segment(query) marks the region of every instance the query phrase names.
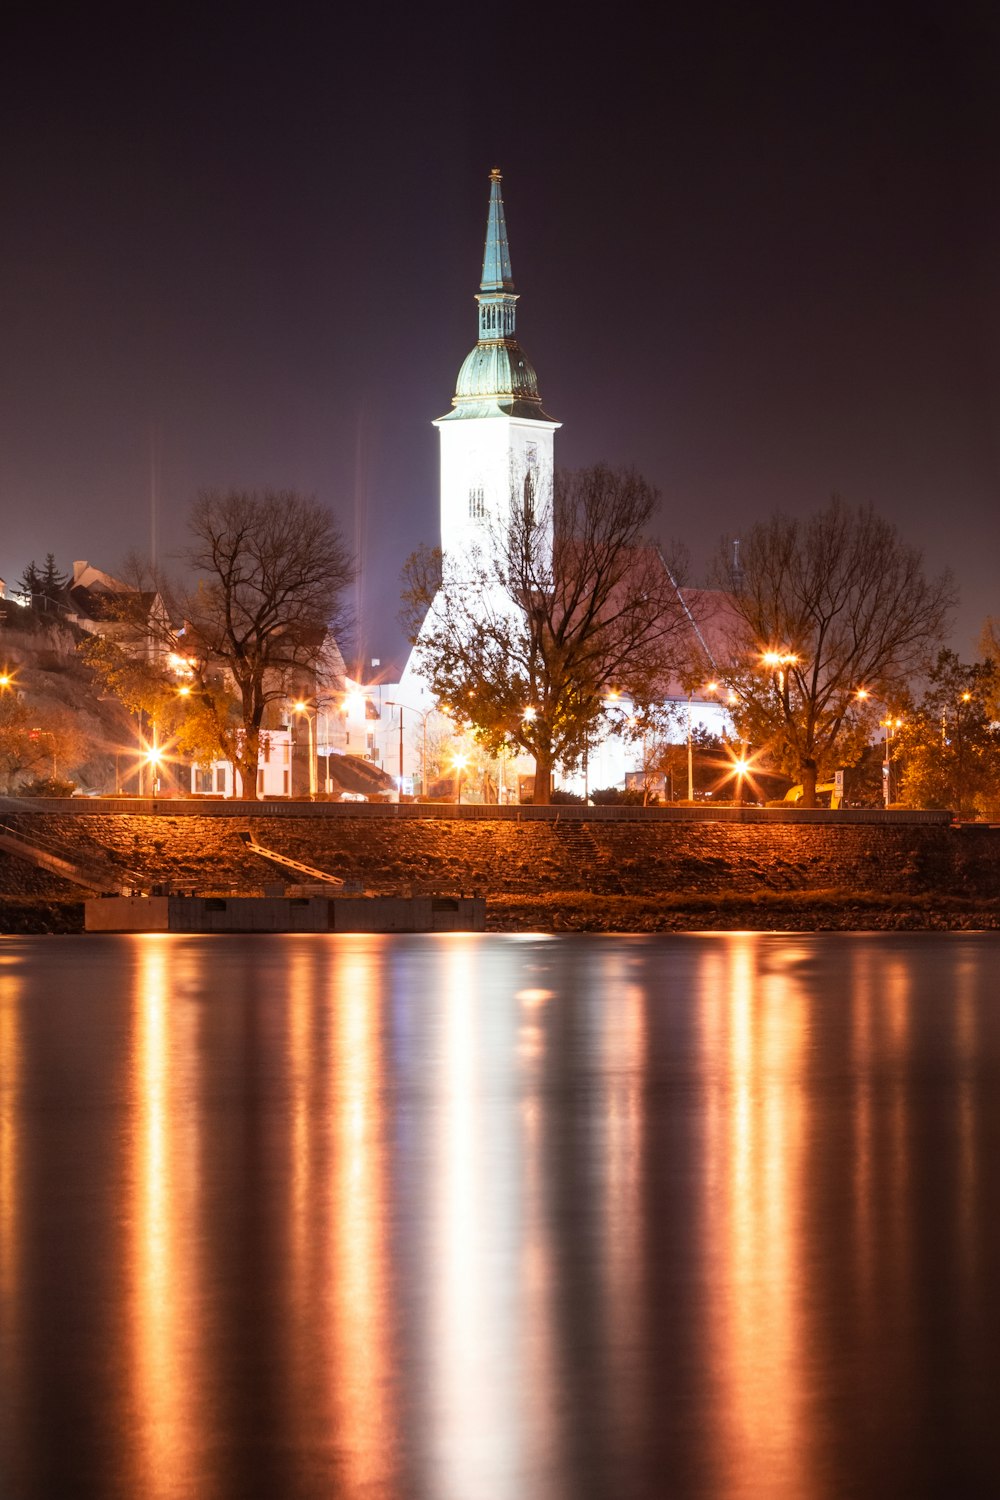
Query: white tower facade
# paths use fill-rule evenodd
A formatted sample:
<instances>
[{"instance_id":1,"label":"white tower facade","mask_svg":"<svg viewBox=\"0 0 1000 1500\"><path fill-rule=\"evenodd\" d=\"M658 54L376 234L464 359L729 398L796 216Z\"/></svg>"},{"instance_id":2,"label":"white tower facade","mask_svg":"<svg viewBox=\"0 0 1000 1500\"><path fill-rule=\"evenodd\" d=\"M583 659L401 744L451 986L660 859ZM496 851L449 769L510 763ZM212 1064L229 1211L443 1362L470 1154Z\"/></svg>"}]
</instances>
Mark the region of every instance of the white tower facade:
<instances>
[{"instance_id":1,"label":"white tower facade","mask_svg":"<svg viewBox=\"0 0 1000 1500\"><path fill-rule=\"evenodd\" d=\"M559 425L543 410L535 373L515 337L517 295L513 284L499 169L492 170L490 181L490 197L481 285L478 295L479 339L460 369L451 411L435 422L441 440L441 544L447 565L461 567L462 554L482 545L490 530L503 525L512 505L551 496L554 434Z\"/></svg>"},{"instance_id":2,"label":"white tower facade","mask_svg":"<svg viewBox=\"0 0 1000 1500\"><path fill-rule=\"evenodd\" d=\"M488 549L491 537L502 535L513 505L529 505L540 524L542 546L547 528L551 546L553 438L560 424L543 410L535 372L515 337L517 295L513 284L499 169L490 173L490 195L481 284L477 295L479 339L460 369L450 412L434 422L440 434L440 534L445 572L453 577L476 569L476 554ZM400 695L421 713L435 700L411 653L400 682ZM502 597L489 601L496 611L512 607ZM436 610L433 605L423 630L428 631Z\"/></svg>"}]
</instances>

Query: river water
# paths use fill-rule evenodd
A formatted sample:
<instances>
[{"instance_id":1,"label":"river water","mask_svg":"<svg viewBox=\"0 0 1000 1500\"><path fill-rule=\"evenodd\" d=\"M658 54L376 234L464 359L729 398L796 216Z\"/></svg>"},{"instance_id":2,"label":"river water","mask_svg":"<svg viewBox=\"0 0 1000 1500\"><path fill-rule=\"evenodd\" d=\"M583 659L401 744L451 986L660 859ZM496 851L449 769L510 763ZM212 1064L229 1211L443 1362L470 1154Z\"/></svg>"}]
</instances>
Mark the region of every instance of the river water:
<instances>
[{"instance_id":1,"label":"river water","mask_svg":"<svg viewBox=\"0 0 1000 1500\"><path fill-rule=\"evenodd\" d=\"M659 1500L663 1497L967 1496L1000 1494L1000 934L710 935L664 937L358 936L0 939L0 1492L5 1500L358 1497L416 1500Z\"/></svg>"}]
</instances>

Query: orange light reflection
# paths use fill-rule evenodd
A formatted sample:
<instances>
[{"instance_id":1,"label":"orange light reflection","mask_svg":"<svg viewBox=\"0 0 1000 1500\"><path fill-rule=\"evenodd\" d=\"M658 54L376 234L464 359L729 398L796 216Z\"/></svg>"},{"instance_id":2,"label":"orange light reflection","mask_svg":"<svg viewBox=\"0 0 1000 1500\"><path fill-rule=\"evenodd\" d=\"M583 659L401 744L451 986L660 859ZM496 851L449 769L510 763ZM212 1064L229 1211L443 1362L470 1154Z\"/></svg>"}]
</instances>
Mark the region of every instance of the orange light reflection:
<instances>
[{"instance_id":1,"label":"orange light reflection","mask_svg":"<svg viewBox=\"0 0 1000 1500\"><path fill-rule=\"evenodd\" d=\"M169 939L151 935L139 939L134 1006L134 1034L127 1186L131 1232L129 1312L135 1437L133 1492L149 1500L195 1492L196 1476L205 1477L197 1455L199 1429L192 1374L195 1328L192 1316L193 1251L188 1230L193 1221L197 1186L197 1124L175 1097L186 1085L185 1070L198 1055L194 1037L185 1030L196 1023L192 1011L170 1007L167 973Z\"/></svg>"},{"instance_id":2,"label":"orange light reflection","mask_svg":"<svg viewBox=\"0 0 1000 1500\"><path fill-rule=\"evenodd\" d=\"M17 1388L20 1310L19 1160L20 1148L18 1122L19 1097L21 1082L20 981L12 966L0 957L0 1330L0 1364L4 1389L10 1392Z\"/></svg>"},{"instance_id":3,"label":"orange light reflection","mask_svg":"<svg viewBox=\"0 0 1000 1500\"><path fill-rule=\"evenodd\" d=\"M739 1494L747 1474L767 1475L768 1494L793 1496L816 1493L804 1457L813 1450L807 1438L809 1377L808 1330L803 1324L803 1269L797 1252L801 1242L806 1123L802 1070L805 1062L805 1000L796 982L794 947L762 950L756 935L732 934L715 978L706 970L703 1047L715 1097L708 1112L705 1214L705 1257L711 1268L711 1319L720 1428L718 1436L716 1494ZM720 1071L718 1059L728 1053L728 1066Z\"/></svg>"}]
</instances>

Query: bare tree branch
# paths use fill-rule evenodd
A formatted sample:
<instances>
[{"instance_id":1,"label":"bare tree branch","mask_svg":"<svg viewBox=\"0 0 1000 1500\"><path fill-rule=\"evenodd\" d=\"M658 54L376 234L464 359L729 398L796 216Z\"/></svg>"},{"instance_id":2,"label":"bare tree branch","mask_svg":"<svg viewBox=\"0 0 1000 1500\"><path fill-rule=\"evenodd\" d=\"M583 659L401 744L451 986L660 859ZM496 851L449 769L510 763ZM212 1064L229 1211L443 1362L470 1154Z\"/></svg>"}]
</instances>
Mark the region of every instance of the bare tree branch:
<instances>
[{"instance_id":1,"label":"bare tree branch","mask_svg":"<svg viewBox=\"0 0 1000 1500\"><path fill-rule=\"evenodd\" d=\"M919 551L905 544L894 527L867 507L854 508L835 497L825 509L805 521L779 514L754 526L741 543L739 575L733 575L731 540L723 541L715 574L731 595L733 624L729 632L727 685L737 698L733 713L738 729L759 746L769 747L779 764L803 782L803 805L814 805L817 775L832 770L837 755L860 753L870 727L873 703L894 696L939 643L955 599L950 575L927 579ZM870 699L858 699L858 689L866 690Z\"/></svg>"},{"instance_id":2,"label":"bare tree branch","mask_svg":"<svg viewBox=\"0 0 1000 1500\"><path fill-rule=\"evenodd\" d=\"M669 572L647 534L658 495L636 472L599 466L576 473L557 472L551 495L536 493L526 505L523 486L513 483L508 517L484 528L479 547L456 556L424 549L411 556L404 570L403 620L416 647L417 664L441 699L472 724L478 738L495 751L521 748L536 759L535 801L548 801L553 764L574 765L587 746L607 732L604 696L612 686L644 699L663 689L686 638L687 620Z\"/></svg>"}]
</instances>

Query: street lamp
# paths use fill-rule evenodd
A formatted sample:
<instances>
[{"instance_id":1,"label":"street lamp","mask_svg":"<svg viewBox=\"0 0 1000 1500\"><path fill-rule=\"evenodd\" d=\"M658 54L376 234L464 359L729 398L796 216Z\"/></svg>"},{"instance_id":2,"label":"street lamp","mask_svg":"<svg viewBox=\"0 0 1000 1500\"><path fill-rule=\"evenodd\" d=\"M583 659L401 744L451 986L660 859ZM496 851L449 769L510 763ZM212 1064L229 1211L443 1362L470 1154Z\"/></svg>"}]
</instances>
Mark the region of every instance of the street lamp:
<instances>
[{"instance_id":1,"label":"street lamp","mask_svg":"<svg viewBox=\"0 0 1000 1500\"><path fill-rule=\"evenodd\" d=\"M891 786L891 744L893 732L901 727L903 722L902 718L888 716L881 722L885 732L885 745L883 767L883 786L884 806L888 809L892 801Z\"/></svg>"},{"instance_id":2,"label":"street lamp","mask_svg":"<svg viewBox=\"0 0 1000 1500\"><path fill-rule=\"evenodd\" d=\"M155 796L157 792L159 783L159 768L162 755L158 746L155 742L144 752L144 759L149 770L151 781L150 791Z\"/></svg>"},{"instance_id":3,"label":"street lamp","mask_svg":"<svg viewBox=\"0 0 1000 1500\"><path fill-rule=\"evenodd\" d=\"M771 649L762 653L762 659L765 665L775 671L778 685L778 694L787 709L786 689L787 673L788 668L798 663L800 657L794 652L778 652Z\"/></svg>"},{"instance_id":4,"label":"street lamp","mask_svg":"<svg viewBox=\"0 0 1000 1500\"><path fill-rule=\"evenodd\" d=\"M307 725L307 742L309 766L309 796L315 799L317 787L317 774L313 728L313 716L310 712L308 704L303 700L298 700L292 706L294 712L305 717Z\"/></svg>"},{"instance_id":5,"label":"street lamp","mask_svg":"<svg viewBox=\"0 0 1000 1500\"><path fill-rule=\"evenodd\" d=\"M468 757L462 754L456 754L453 758L453 766L457 773L457 804L461 806L462 784L462 775L468 763Z\"/></svg>"}]
</instances>

